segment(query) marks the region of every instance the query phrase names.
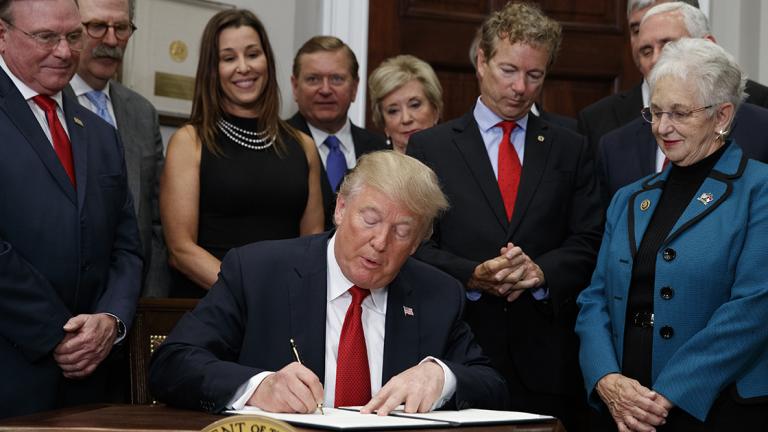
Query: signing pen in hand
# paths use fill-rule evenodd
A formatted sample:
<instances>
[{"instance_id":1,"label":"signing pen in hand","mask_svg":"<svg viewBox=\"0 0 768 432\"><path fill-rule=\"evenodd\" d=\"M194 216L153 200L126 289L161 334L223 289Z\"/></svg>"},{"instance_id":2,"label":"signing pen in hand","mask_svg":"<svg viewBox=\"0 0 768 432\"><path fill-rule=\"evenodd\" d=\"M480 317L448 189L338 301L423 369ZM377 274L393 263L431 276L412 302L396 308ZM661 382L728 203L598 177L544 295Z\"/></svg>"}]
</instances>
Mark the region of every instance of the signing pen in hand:
<instances>
[{"instance_id":1,"label":"signing pen in hand","mask_svg":"<svg viewBox=\"0 0 768 432\"><path fill-rule=\"evenodd\" d=\"M294 358L296 362L300 363L298 364L303 364L300 358L295 342L293 338L289 339L289 340ZM321 413L321 415L324 415L323 406L322 402L317 404L317 408Z\"/></svg>"}]
</instances>

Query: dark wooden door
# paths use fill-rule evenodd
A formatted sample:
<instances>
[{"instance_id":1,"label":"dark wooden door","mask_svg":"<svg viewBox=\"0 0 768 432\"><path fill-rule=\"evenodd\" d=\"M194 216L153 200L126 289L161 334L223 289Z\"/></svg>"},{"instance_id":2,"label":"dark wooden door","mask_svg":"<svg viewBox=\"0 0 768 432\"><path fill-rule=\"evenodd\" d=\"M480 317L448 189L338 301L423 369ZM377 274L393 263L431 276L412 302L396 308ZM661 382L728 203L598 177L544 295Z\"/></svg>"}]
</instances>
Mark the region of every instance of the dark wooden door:
<instances>
[{"instance_id":1,"label":"dark wooden door","mask_svg":"<svg viewBox=\"0 0 768 432\"><path fill-rule=\"evenodd\" d=\"M445 111L442 120L455 118L466 112L474 103L478 95L477 79L468 54L470 44L479 25L490 12L500 9L507 2L500 0L370 0L368 74L385 59L398 54L412 54L430 63L435 70L444 90ZM581 108L605 96L630 87L640 81L640 75L631 59L626 22L626 0L543 0L538 2L547 15L559 21L564 29L562 46L557 61L549 73L540 101L545 110L574 117Z\"/></svg>"}]
</instances>

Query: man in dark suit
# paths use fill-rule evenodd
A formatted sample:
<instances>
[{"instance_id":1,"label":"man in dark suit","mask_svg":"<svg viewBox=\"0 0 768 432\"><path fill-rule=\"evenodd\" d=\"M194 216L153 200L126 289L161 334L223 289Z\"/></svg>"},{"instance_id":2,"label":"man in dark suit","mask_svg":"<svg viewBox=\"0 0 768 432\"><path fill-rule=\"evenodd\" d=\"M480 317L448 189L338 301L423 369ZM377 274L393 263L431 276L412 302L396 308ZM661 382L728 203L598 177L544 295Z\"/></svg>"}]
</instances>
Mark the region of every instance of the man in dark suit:
<instances>
[{"instance_id":1,"label":"man in dark suit","mask_svg":"<svg viewBox=\"0 0 768 432\"><path fill-rule=\"evenodd\" d=\"M601 211L591 155L582 136L548 123L528 112L539 94L548 69L554 59L561 36L559 24L543 15L537 8L523 4L509 4L485 21L477 61L481 95L472 111L462 117L413 135L407 152L434 168L452 206L438 221L433 237L418 250L416 257L442 269L464 283L469 300L465 315L484 351L508 381L513 409L556 415L562 419L568 430L580 430L586 409L576 354L577 342L573 329L576 314L575 297L589 283L601 236ZM527 27L509 34L509 27L523 21Z\"/></svg>"},{"instance_id":2,"label":"man in dark suit","mask_svg":"<svg viewBox=\"0 0 768 432\"><path fill-rule=\"evenodd\" d=\"M166 248L160 223L158 207L158 182L164 159L157 111L147 99L112 79L121 65L126 46L133 32L133 0L79 0L79 9L85 29L85 46L82 52L77 72L66 91L72 91L81 105L96 113L118 129L124 146L129 188L134 201L144 259L143 296L167 297L169 279Z\"/></svg>"},{"instance_id":3,"label":"man in dark suit","mask_svg":"<svg viewBox=\"0 0 768 432\"><path fill-rule=\"evenodd\" d=\"M665 159L652 134L650 125L640 117L606 135L600 140L598 152L598 170L604 202L606 206L615 192L620 188L654 172L662 171ZM638 31L637 42L640 68L645 75L649 75L655 65L664 46L669 42L688 36L705 34L704 38L715 42L714 38L707 33L708 25L705 15L697 8L683 3L671 3L654 6L645 13ZM763 161L768 161L768 137L760 132L768 122L768 109L752 104L741 104L730 129L730 135L742 148L746 156ZM749 83L746 92L750 91ZM753 94L761 95L760 91Z\"/></svg>"},{"instance_id":4,"label":"man in dark suit","mask_svg":"<svg viewBox=\"0 0 768 432\"><path fill-rule=\"evenodd\" d=\"M320 402L328 406L365 405L364 411L384 415L403 402L407 412L424 412L443 406L458 409L473 407L504 408L508 399L503 380L482 354L466 323L462 322L463 290L454 278L409 257L429 233L434 216L448 206L434 173L414 159L392 151L365 154L341 186L335 211L336 232L289 240L256 243L232 250L224 259L219 279L196 309L182 319L153 357L150 373L150 389L161 400L174 405L217 412L249 405L275 412L314 412ZM291 351L293 340L304 363L295 361L300 355Z\"/></svg>"},{"instance_id":5,"label":"man in dark suit","mask_svg":"<svg viewBox=\"0 0 768 432\"><path fill-rule=\"evenodd\" d=\"M357 158L366 153L387 148L384 137L356 126L348 118L349 107L356 97L359 81L358 71L359 67L355 54L344 42L334 36L315 36L303 44L294 58L291 80L294 98L299 110L287 123L312 137L316 144L322 161L321 186L325 214L326 228L330 229L333 225L332 218L335 193L346 170L353 168Z\"/></svg>"},{"instance_id":6,"label":"man in dark suit","mask_svg":"<svg viewBox=\"0 0 768 432\"><path fill-rule=\"evenodd\" d=\"M127 185L122 146L114 128L61 92L74 74L83 40L80 16L74 0L4 0L0 2L0 158L0 332L0 417L24 414L74 404L104 401L108 390L109 354L114 343L122 339L132 320L140 287L142 266L136 221Z\"/></svg>"},{"instance_id":7,"label":"man in dark suit","mask_svg":"<svg viewBox=\"0 0 768 432\"><path fill-rule=\"evenodd\" d=\"M604 98L585 108L578 114L578 126L579 132L586 136L593 149L597 152L600 139L607 133L639 118L641 109L648 105L648 87L644 80L630 89ZM638 40L640 24L647 12L653 7L667 1L639 0L629 0L627 6L627 14L630 33L630 42L633 58L642 75L646 76L649 70L643 63ZM654 24L660 32L675 33L674 40L685 36L707 38L715 41L705 15L698 8L698 1L684 1L698 12L695 27L689 29L683 22L681 28L677 23L665 22L660 21ZM756 82L748 80L746 91L748 95L746 102L768 108L768 88ZM671 24L669 28L664 26Z\"/></svg>"}]
</instances>

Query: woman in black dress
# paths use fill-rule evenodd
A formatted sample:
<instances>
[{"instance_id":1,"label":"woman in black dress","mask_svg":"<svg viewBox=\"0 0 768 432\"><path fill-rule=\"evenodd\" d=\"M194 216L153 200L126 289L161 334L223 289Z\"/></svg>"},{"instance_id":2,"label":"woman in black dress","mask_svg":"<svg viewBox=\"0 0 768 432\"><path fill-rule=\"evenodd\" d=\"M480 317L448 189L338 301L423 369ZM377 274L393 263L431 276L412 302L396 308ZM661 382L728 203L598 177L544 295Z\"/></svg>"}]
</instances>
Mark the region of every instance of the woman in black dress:
<instances>
[{"instance_id":1,"label":"woman in black dress","mask_svg":"<svg viewBox=\"0 0 768 432\"><path fill-rule=\"evenodd\" d=\"M260 240L288 238L321 232L324 227L319 185L320 160L311 138L292 128L279 118L279 93L272 50L264 27L254 14L246 10L225 10L212 17L203 32L190 122L175 133L169 143L160 194L160 211L169 252L169 264L178 271L171 288L172 297L202 297L216 280L221 260L229 249Z\"/></svg>"}]
</instances>

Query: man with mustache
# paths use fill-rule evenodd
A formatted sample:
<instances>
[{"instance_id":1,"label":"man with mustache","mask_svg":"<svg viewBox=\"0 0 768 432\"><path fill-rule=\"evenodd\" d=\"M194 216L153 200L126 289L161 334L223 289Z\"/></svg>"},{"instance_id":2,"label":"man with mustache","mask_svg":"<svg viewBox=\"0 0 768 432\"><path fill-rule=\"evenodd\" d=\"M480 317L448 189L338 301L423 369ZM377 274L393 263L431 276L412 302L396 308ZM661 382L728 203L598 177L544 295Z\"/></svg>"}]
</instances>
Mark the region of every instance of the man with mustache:
<instances>
[{"instance_id":1,"label":"man with mustache","mask_svg":"<svg viewBox=\"0 0 768 432\"><path fill-rule=\"evenodd\" d=\"M156 110L144 97L113 80L121 64L126 46L135 28L133 24L134 0L79 0L79 6L85 33L85 44L80 59L78 70L65 91L72 91L80 104L94 112L117 129L123 142L130 190L133 197L145 261L143 280L143 296L167 296L168 277L166 252L158 210L158 182L164 158L163 147Z\"/></svg>"}]
</instances>

